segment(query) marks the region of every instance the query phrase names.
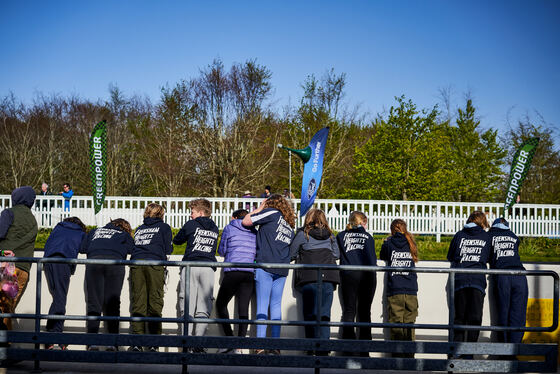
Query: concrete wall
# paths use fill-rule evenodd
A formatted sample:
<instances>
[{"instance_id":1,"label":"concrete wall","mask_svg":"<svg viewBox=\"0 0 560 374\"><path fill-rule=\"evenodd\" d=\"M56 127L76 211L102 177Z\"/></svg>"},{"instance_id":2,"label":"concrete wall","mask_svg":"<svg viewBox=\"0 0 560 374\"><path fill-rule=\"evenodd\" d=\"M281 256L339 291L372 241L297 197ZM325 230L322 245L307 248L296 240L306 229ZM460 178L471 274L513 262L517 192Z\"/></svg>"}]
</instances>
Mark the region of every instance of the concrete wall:
<instances>
[{"instance_id":1,"label":"concrete wall","mask_svg":"<svg viewBox=\"0 0 560 374\"><path fill-rule=\"evenodd\" d=\"M437 324L446 324L448 320L448 313L446 287L448 274L418 274L419 294L419 315L416 323ZM67 308L67 315L85 315L84 281L85 265L78 265L75 275L71 279ZM290 272L284 291L282 309L283 320L303 320L299 293L292 288L292 272ZM172 318L176 316L177 286L179 279L179 267L169 267L169 280L166 285L163 316ZM529 276L529 298L538 298L551 299L553 295L553 282L551 277L537 277ZM385 317L384 286L384 272L377 272L377 287L372 307L372 322L383 322ZM36 280L37 278L36 265L32 266L29 285L17 309L17 313L35 313ZM417 340L447 340L447 330L417 330ZM129 315L129 288L127 267L127 275L123 286L121 300L121 315ZM43 275L41 313L46 314L52 301ZM303 327L287 326L282 328L282 337L304 337ZM85 332L85 321L66 321L65 331L78 332ZM332 321L341 321L341 310L337 288L332 307ZM528 270L551 270L559 272L560 264L526 264ZM20 319L14 323L14 329L22 329L33 331L34 321ZM446 262L432 261L421 261L417 267L446 268L450 265ZM483 325L490 325L489 298L487 294L484 307L483 318ZM178 334L178 324L164 324L164 334ZM374 339L384 339L388 332L373 328ZM221 335L221 329L211 324L206 335ZM219 286L221 270L215 272L214 296L216 296ZM481 332L480 341L490 341L490 332ZM250 309L252 318L255 318L255 302L254 298ZM129 327L127 323L121 323L121 332L127 332ZM251 336L255 335L255 327L250 325L249 332ZM171 256L171 261L180 261L182 256ZM234 304L233 299L230 305L230 315L233 316ZM332 328L332 337L338 336L338 329ZM41 257L43 252L35 252L35 256ZM47 321L42 321L43 328ZM378 262L383 266L383 261Z\"/></svg>"}]
</instances>

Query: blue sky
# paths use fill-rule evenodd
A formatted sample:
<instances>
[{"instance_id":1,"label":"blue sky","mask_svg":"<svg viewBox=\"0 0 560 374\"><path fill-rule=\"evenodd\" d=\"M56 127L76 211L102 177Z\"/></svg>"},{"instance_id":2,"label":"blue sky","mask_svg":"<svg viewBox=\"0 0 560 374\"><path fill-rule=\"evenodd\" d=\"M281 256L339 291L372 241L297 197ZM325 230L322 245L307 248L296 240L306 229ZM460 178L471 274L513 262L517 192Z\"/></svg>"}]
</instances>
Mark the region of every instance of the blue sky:
<instances>
[{"instance_id":1,"label":"blue sky","mask_svg":"<svg viewBox=\"0 0 560 374\"><path fill-rule=\"evenodd\" d=\"M555 0L511 1L416 1L381 1L90 1L4 1L0 3L0 97L12 92L20 99L30 103L36 93L74 95L93 100L107 98L109 84L116 84L127 95L146 95L154 102L158 101L161 86L194 77L215 58L220 58L228 68L233 63L254 59L271 70L275 105L296 104L301 94L300 85L310 73L320 76L330 68L347 75L346 101L349 106L360 105L362 111L375 115L394 104L394 97L404 94L422 108L438 103L438 88L453 87L455 105L463 104L463 94L470 90L484 127L504 128L508 113L513 123L524 114L538 111L546 121L556 126L560 124L560 2Z\"/></svg>"}]
</instances>

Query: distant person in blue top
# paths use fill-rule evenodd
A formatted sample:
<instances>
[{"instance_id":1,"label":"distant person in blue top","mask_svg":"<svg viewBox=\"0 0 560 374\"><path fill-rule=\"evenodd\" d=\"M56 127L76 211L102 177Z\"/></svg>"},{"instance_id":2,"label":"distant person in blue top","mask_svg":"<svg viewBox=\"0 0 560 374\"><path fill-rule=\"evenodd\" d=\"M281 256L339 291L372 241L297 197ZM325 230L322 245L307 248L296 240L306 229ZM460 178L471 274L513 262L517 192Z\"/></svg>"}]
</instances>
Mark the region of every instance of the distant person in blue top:
<instances>
[{"instance_id":1,"label":"distant person in blue top","mask_svg":"<svg viewBox=\"0 0 560 374\"><path fill-rule=\"evenodd\" d=\"M161 317L164 301L165 266L131 266L129 278L130 284L130 309L132 317ZM135 246L132 252L131 260L152 260L165 261L172 252L172 232L170 226L162 220L166 211L160 204L151 203L145 208L143 224L136 229L134 239ZM158 335L162 334L162 322L132 322L132 334L145 334L147 325L148 334ZM141 346L132 346L130 351L143 351ZM148 351L157 352L159 347L150 346Z\"/></svg>"},{"instance_id":2,"label":"distant person in blue top","mask_svg":"<svg viewBox=\"0 0 560 374\"><path fill-rule=\"evenodd\" d=\"M528 287L526 275L494 275L489 278L497 296L498 314L497 322L499 326L514 327L526 327L526 316L528 297ZM505 218L499 218L494 221L492 226L489 231L491 242L490 268L495 269L525 270L519 255L519 239L510 229L509 224ZM521 343L524 331L509 331L507 332L498 332L498 341L509 343Z\"/></svg>"},{"instance_id":3,"label":"distant person in blue top","mask_svg":"<svg viewBox=\"0 0 560 374\"><path fill-rule=\"evenodd\" d=\"M464 228L455 235L451 242L447 256L452 268L477 269L486 269L486 265L489 259L491 244L490 236L485 230L489 226L484 211L474 211L468 218ZM482 274L456 274L454 300L455 312L454 323L458 325L469 325L480 326L482 322L482 316L486 285L486 276ZM454 330L454 341L458 341L477 342L480 330Z\"/></svg>"},{"instance_id":4,"label":"distant person in blue top","mask_svg":"<svg viewBox=\"0 0 560 374\"><path fill-rule=\"evenodd\" d=\"M247 320L249 315L249 306L254 288L254 268L224 268L224 274L216 301L217 314L220 319L229 319L229 315L227 305L235 294L237 303L238 319L242 319ZM224 262L254 263L256 251L256 231L254 227L244 227L241 220L248 214L247 210L241 209L233 212L231 221L223 230L218 250L219 255L224 257ZM224 323L222 325L225 336L233 336L233 331L230 324ZM239 324L238 332L238 336L242 337L246 336L248 324ZM230 349L227 348L219 351L221 353L241 353L240 348Z\"/></svg>"},{"instance_id":5,"label":"distant person in blue top","mask_svg":"<svg viewBox=\"0 0 560 374\"><path fill-rule=\"evenodd\" d=\"M342 322L358 322L371 323L371 307L376 288L376 273L372 271L341 270L341 279ZM366 231L367 223L367 218L365 214L356 210L350 214L346 230L339 233L336 238L341 252L340 265L356 265L377 266L374 238ZM372 340L371 327L358 327L358 340ZM342 330L342 339L356 339L355 327L345 326ZM369 352L361 352L360 356L369 357ZM344 355L351 355L349 352Z\"/></svg>"},{"instance_id":6,"label":"distant person in blue top","mask_svg":"<svg viewBox=\"0 0 560 374\"><path fill-rule=\"evenodd\" d=\"M295 213L290 203L282 196L274 193L260 204L259 208L245 216L242 222L244 226L258 226L256 262L264 264L269 263L290 263L290 244L294 237ZM271 269L256 269L255 276L255 283L257 299L257 320L268 320L270 310L270 320L282 320L281 303L284 286L289 269ZM257 325L257 337L266 337L267 325ZM271 330L271 337L280 337L281 325L272 325ZM279 354L278 350L267 352L259 348L255 353L260 354L270 353Z\"/></svg>"},{"instance_id":7,"label":"distant person in blue top","mask_svg":"<svg viewBox=\"0 0 560 374\"><path fill-rule=\"evenodd\" d=\"M120 298L126 269L121 265L105 265L91 264L86 266L85 281L87 312L87 316L98 316L102 314L106 316L120 316ZM131 254L134 248L134 242L131 234L132 230L128 221L119 218L112 221L103 227L90 231L81 246L80 253L86 253L88 259L102 259L125 260L128 254ZM87 320L87 333L98 333L100 321ZM119 321L106 321L108 333L119 334ZM99 350L98 346L89 346L87 350ZM115 350L119 347L108 347L108 350Z\"/></svg>"},{"instance_id":8,"label":"distant person in blue top","mask_svg":"<svg viewBox=\"0 0 560 374\"><path fill-rule=\"evenodd\" d=\"M70 211L70 201L73 196L74 193L69 183L65 183L63 186L63 190L60 194L63 196L64 200L64 211Z\"/></svg>"},{"instance_id":9,"label":"distant person in blue top","mask_svg":"<svg viewBox=\"0 0 560 374\"><path fill-rule=\"evenodd\" d=\"M393 271L387 273L387 281L386 292L389 316L388 323L406 323L413 324L416 320L418 313L418 304L417 293L418 289L417 276L416 272L402 271ZM396 219L390 224L391 236L386 239L382 246L380 253L380 259L386 261L387 266L401 268L414 268L415 264L418 260L418 250L412 234L408 232L406 222L401 219ZM411 341L415 340L415 331L411 328L391 328L390 336L391 340ZM414 354L393 353L393 357L404 357L413 358Z\"/></svg>"},{"instance_id":10,"label":"distant person in blue top","mask_svg":"<svg viewBox=\"0 0 560 374\"><path fill-rule=\"evenodd\" d=\"M174 244L179 245L187 243L185 252L182 261L189 261L216 262L216 253L219 231L218 227L210 217L212 212L211 203L206 199L196 199L189 202L190 218L172 240ZM189 317L202 318L209 318L212 311L215 267L191 267L189 283ZM180 278L178 293L178 305L179 317L183 317L186 292L186 268L182 268ZM187 334L197 336L204 336L208 323L189 323ZM193 353L205 353L204 347L191 347Z\"/></svg>"},{"instance_id":11,"label":"distant person in blue top","mask_svg":"<svg viewBox=\"0 0 560 374\"><path fill-rule=\"evenodd\" d=\"M78 217L68 217L58 224L52 231L45 244L44 251L44 257L56 257L73 259L77 258L80 247L86 235L86 227ZM65 315L70 279L75 270L75 265L62 263L45 263L43 267L49 291L53 299L48 313L51 315ZM54 320L48 319L46 325L47 332L63 332L64 320ZM54 344L46 344L46 349L54 349ZM62 350L66 349L66 345L59 345Z\"/></svg>"}]
</instances>

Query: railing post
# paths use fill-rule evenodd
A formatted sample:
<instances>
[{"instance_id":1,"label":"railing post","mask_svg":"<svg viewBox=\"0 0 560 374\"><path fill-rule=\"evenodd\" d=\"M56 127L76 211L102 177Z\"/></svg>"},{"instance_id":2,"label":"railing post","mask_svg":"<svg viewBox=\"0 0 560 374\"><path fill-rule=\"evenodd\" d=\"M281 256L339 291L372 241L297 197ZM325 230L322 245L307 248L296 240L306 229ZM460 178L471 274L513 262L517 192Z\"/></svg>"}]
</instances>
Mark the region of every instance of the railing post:
<instances>
[{"instance_id":1,"label":"railing post","mask_svg":"<svg viewBox=\"0 0 560 374\"><path fill-rule=\"evenodd\" d=\"M41 294L42 276L43 262L37 262L37 270L36 293L36 299L35 304L36 302L35 315L35 333L37 337L40 332L40 326L41 318L40 320L41 308ZM34 362L34 372L41 372L40 365L40 360L37 358ZM35 349L38 350L40 349L40 343L35 343Z\"/></svg>"},{"instance_id":2,"label":"railing post","mask_svg":"<svg viewBox=\"0 0 560 374\"><path fill-rule=\"evenodd\" d=\"M448 306L449 312L449 327L448 340L451 344L454 340L454 326L455 308L454 304L455 294L454 296L455 290L455 273L451 271L449 279L449 308Z\"/></svg>"}]
</instances>

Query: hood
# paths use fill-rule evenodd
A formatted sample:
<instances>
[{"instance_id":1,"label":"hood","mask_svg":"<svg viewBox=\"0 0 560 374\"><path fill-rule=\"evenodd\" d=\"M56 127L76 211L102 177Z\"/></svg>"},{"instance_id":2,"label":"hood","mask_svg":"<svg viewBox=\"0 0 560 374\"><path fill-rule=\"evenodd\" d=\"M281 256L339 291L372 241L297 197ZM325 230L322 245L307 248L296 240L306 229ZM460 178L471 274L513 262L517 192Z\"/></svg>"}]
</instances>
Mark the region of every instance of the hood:
<instances>
[{"instance_id":1,"label":"hood","mask_svg":"<svg viewBox=\"0 0 560 374\"><path fill-rule=\"evenodd\" d=\"M19 205L24 205L30 208L32 207L35 201L35 196L36 198L35 191L29 186L23 186L13 190L11 196L12 202L12 206Z\"/></svg>"},{"instance_id":2,"label":"hood","mask_svg":"<svg viewBox=\"0 0 560 374\"><path fill-rule=\"evenodd\" d=\"M465 224L463 231L469 235L476 235L482 232L485 232L485 230L481 227L476 224L471 222L472 223Z\"/></svg>"},{"instance_id":3,"label":"hood","mask_svg":"<svg viewBox=\"0 0 560 374\"><path fill-rule=\"evenodd\" d=\"M331 235L331 234L328 229L322 228L314 228L309 231L309 236L310 236L317 240L324 240L328 239Z\"/></svg>"},{"instance_id":4,"label":"hood","mask_svg":"<svg viewBox=\"0 0 560 374\"><path fill-rule=\"evenodd\" d=\"M361 226L358 226L354 228L347 230L347 232L353 232L362 233L366 232L365 228L364 227L360 225Z\"/></svg>"},{"instance_id":5,"label":"hood","mask_svg":"<svg viewBox=\"0 0 560 374\"><path fill-rule=\"evenodd\" d=\"M74 223L65 221L62 221L62 222L58 224L61 225L63 227L68 229L82 231L82 228L78 225Z\"/></svg>"},{"instance_id":6,"label":"hood","mask_svg":"<svg viewBox=\"0 0 560 374\"><path fill-rule=\"evenodd\" d=\"M144 217L143 223L146 225L153 225L160 222L164 222L163 221L161 218L153 217L146 217L145 219Z\"/></svg>"},{"instance_id":7,"label":"hood","mask_svg":"<svg viewBox=\"0 0 560 374\"><path fill-rule=\"evenodd\" d=\"M214 228L216 226L214 222L208 217L201 216L203 217L198 217L194 220L198 223L205 229L209 230Z\"/></svg>"},{"instance_id":8,"label":"hood","mask_svg":"<svg viewBox=\"0 0 560 374\"><path fill-rule=\"evenodd\" d=\"M242 231L249 232L256 232L254 228L255 227L247 227L242 225L242 219L235 219L230 222L230 223L232 226Z\"/></svg>"},{"instance_id":9,"label":"hood","mask_svg":"<svg viewBox=\"0 0 560 374\"><path fill-rule=\"evenodd\" d=\"M402 233L398 232L391 237L391 242L394 246L398 248L402 248L409 244L406 238Z\"/></svg>"}]
</instances>

